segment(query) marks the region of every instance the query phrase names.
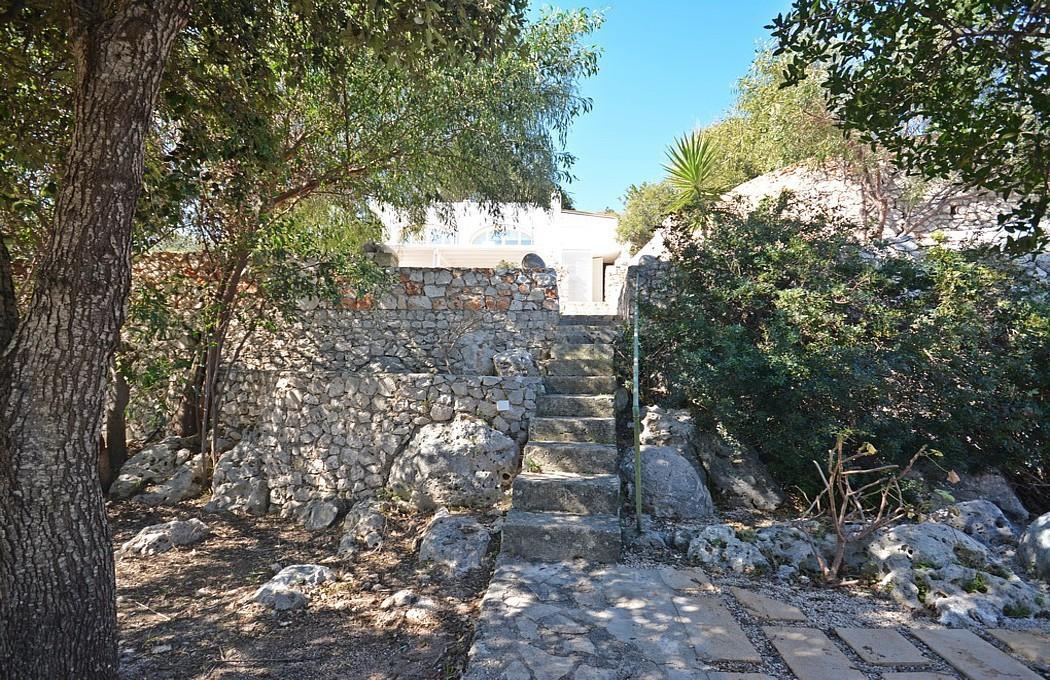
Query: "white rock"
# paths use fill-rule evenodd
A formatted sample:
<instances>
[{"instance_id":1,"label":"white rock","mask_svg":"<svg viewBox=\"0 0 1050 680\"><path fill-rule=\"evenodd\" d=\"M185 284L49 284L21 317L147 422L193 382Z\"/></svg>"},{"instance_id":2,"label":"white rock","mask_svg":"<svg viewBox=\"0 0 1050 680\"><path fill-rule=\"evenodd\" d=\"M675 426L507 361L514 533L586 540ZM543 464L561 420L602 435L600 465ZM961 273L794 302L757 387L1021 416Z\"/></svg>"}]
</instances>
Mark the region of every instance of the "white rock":
<instances>
[{"instance_id":1,"label":"white rock","mask_svg":"<svg viewBox=\"0 0 1050 680\"><path fill-rule=\"evenodd\" d=\"M1019 545L1021 558L1027 569L1031 570L1037 577L1045 581L1050 581L1050 512L1040 516L1031 523L1022 535Z\"/></svg>"},{"instance_id":2,"label":"white rock","mask_svg":"<svg viewBox=\"0 0 1050 680\"><path fill-rule=\"evenodd\" d=\"M530 352L524 349L511 349L494 354L492 359L497 376L539 376L539 371L535 361Z\"/></svg>"},{"instance_id":3,"label":"white rock","mask_svg":"<svg viewBox=\"0 0 1050 680\"><path fill-rule=\"evenodd\" d=\"M1016 543L1016 536L1012 526L998 506L987 500L981 499L961 502L936 511L931 515L931 519L953 527L989 546Z\"/></svg>"},{"instance_id":4,"label":"white rock","mask_svg":"<svg viewBox=\"0 0 1050 680\"><path fill-rule=\"evenodd\" d=\"M480 421L462 417L449 423L432 423L420 429L393 463L388 484L395 494L408 500L420 510L431 510L439 506L490 507L500 500L503 489L509 486L516 471L518 459L518 446L512 439Z\"/></svg>"},{"instance_id":5,"label":"white rock","mask_svg":"<svg viewBox=\"0 0 1050 680\"><path fill-rule=\"evenodd\" d=\"M691 541L687 553L689 558L705 565L731 569L738 573L747 573L769 569L770 564L755 545L739 539L734 529L727 525L722 524L707 526Z\"/></svg>"},{"instance_id":6,"label":"white rock","mask_svg":"<svg viewBox=\"0 0 1050 680\"><path fill-rule=\"evenodd\" d=\"M428 523L420 543L419 554L420 562L438 567L446 575L456 577L461 576L472 570L481 567L490 542L490 534L478 521L471 517L463 515L450 515L443 507Z\"/></svg>"},{"instance_id":7,"label":"white rock","mask_svg":"<svg viewBox=\"0 0 1050 680\"><path fill-rule=\"evenodd\" d=\"M127 554L152 555L166 552L175 546L188 545L202 540L210 534L210 530L207 525L198 519L192 518L188 520L175 520L160 524L148 526L139 531L137 535L122 545L121 552Z\"/></svg>"},{"instance_id":8,"label":"white rock","mask_svg":"<svg viewBox=\"0 0 1050 680\"><path fill-rule=\"evenodd\" d=\"M287 566L253 593L250 599L253 601L276 610L286 610L295 609L305 606L309 601L303 591L316 586L330 579L333 573L327 568L321 565L301 564Z\"/></svg>"},{"instance_id":9,"label":"white rock","mask_svg":"<svg viewBox=\"0 0 1050 680\"><path fill-rule=\"evenodd\" d=\"M713 515L715 510L703 471L695 460L691 461L676 448L668 446L643 446L641 452L643 482L642 487L643 510L656 517L671 519L695 519ZM628 481L628 496L633 498L634 456L629 454L624 460L624 476Z\"/></svg>"}]
</instances>

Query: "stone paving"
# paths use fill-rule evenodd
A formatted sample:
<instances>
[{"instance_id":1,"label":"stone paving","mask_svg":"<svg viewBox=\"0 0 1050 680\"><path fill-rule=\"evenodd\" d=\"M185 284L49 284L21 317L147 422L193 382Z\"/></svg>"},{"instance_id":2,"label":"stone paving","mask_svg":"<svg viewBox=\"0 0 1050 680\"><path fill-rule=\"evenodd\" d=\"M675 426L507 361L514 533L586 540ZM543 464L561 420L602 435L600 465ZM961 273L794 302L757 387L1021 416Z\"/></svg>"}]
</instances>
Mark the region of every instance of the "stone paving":
<instances>
[{"instance_id":1,"label":"stone paving","mask_svg":"<svg viewBox=\"0 0 1050 680\"><path fill-rule=\"evenodd\" d=\"M718 587L700 569L652 568L582 562L538 563L502 556L482 605L465 680L855 680L1037 680L1050 670L1050 638L1040 633L1003 630L987 630L988 640L968 630L936 628L816 628L798 608L748 589Z\"/></svg>"}]
</instances>

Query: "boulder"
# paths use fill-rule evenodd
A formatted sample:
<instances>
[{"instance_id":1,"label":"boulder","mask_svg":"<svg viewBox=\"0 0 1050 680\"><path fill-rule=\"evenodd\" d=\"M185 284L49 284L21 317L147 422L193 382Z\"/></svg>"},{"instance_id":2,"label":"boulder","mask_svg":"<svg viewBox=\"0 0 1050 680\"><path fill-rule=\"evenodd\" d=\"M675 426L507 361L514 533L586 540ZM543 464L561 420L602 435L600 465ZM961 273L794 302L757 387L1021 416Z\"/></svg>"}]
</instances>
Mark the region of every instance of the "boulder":
<instances>
[{"instance_id":1,"label":"boulder","mask_svg":"<svg viewBox=\"0 0 1050 680\"><path fill-rule=\"evenodd\" d=\"M1045 611L1045 600L1041 593L994 559L984 545L956 528L935 521L894 526L880 531L869 544L867 552L882 575L880 586L907 607L933 609L942 624L955 626L968 625L997 626L1006 617L1029 617Z\"/></svg>"},{"instance_id":2,"label":"boulder","mask_svg":"<svg viewBox=\"0 0 1050 680\"><path fill-rule=\"evenodd\" d=\"M238 514L257 515L265 515L269 507L269 485L263 473L263 468L259 454L255 445L248 441L241 441L231 449L221 455L216 463L212 478L212 497L205 507L205 511L212 512L227 510Z\"/></svg>"},{"instance_id":3,"label":"boulder","mask_svg":"<svg viewBox=\"0 0 1050 680\"><path fill-rule=\"evenodd\" d=\"M339 553L355 552L358 547L363 545L370 549L375 548L382 540L382 535L386 525L386 518L383 512L383 503L373 499L365 499L353 505L345 517L342 525L343 535L340 542Z\"/></svg>"},{"instance_id":4,"label":"boulder","mask_svg":"<svg viewBox=\"0 0 1050 680\"><path fill-rule=\"evenodd\" d=\"M1050 512L1040 516L1030 524L1021 537L1019 545L1021 559L1025 566L1040 579L1050 582Z\"/></svg>"},{"instance_id":5,"label":"boulder","mask_svg":"<svg viewBox=\"0 0 1050 680\"><path fill-rule=\"evenodd\" d=\"M1009 521L998 506L987 500L980 499L958 503L936 511L930 516L933 520L953 527L976 539L987 546L995 546L1015 543L1017 538Z\"/></svg>"},{"instance_id":6,"label":"boulder","mask_svg":"<svg viewBox=\"0 0 1050 680\"><path fill-rule=\"evenodd\" d=\"M669 446L650 446L642 446L641 453L643 510L656 517L682 520L695 519L713 515L715 510L702 468L693 460L689 460L679 449ZM629 454L624 460L624 475L628 482L628 497L633 498L634 456Z\"/></svg>"},{"instance_id":7,"label":"boulder","mask_svg":"<svg viewBox=\"0 0 1050 680\"><path fill-rule=\"evenodd\" d=\"M733 528L723 524L707 526L695 537L691 540L687 553L688 558L704 565L730 569L738 573L749 573L769 570L771 565L755 544L741 540Z\"/></svg>"},{"instance_id":8,"label":"boulder","mask_svg":"<svg viewBox=\"0 0 1050 680\"><path fill-rule=\"evenodd\" d=\"M717 434L699 433L692 417L687 409L664 409L654 405L645 409L641 439L642 444L675 447L691 460L698 460L706 470L708 481L729 507L773 510L784 502L783 494L755 453L737 442L720 428Z\"/></svg>"},{"instance_id":9,"label":"boulder","mask_svg":"<svg viewBox=\"0 0 1050 680\"><path fill-rule=\"evenodd\" d=\"M433 423L421 427L394 461L387 484L394 494L407 500L418 509L429 512L440 506L491 507L500 500L504 489L510 486L517 468L519 453L517 444L506 435L478 420L462 417L448 423Z\"/></svg>"},{"instance_id":10,"label":"boulder","mask_svg":"<svg viewBox=\"0 0 1050 680\"><path fill-rule=\"evenodd\" d=\"M304 591L314 587L330 579L333 575L328 568L319 565L301 564L284 567L272 578L253 593L249 600L277 610L286 610L297 609L306 605L309 601Z\"/></svg>"},{"instance_id":11,"label":"boulder","mask_svg":"<svg viewBox=\"0 0 1050 680\"><path fill-rule=\"evenodd\" d=\"M198 519L193 518L189 520L175 520L145 527L134 537L122 545L121 552L125 554L152 555L165 552L176 546L188 545L201 541L211 533L207 525Z\"/></svg>"},{"instance_id":12,"label":"boulder","mask_svg":"<svg viewBox=\"0 0 1050 680\"><path fill-rule=\"evenodd\" d=\"M696 449L699 458L708 472L709 479L716 491L729 507L740 508L750 508L763 511L771 511L781 506L785 499L783 493L753 450L741 444L720 429L720 433L704 433L699 436Z\"/></svg>"},{"instance_id":13,"label":"boulder","mask_svg":"<svg viewBox=\"0 0 1050 680\"><path fill-rule=\"evenodd\" d=\"M109 495L115 499L125 499L137 494L149 484L165 481L173 474L177 465L177 453L188 450L189 439L178 437L169 437L156 444L144 448L126 461L110 488Z\"/></svg>"},{"instance_id":14,"label":"boulder","mask_svg":"<svg viewBox=\"0 0 1050 680\"><path fill-rule=\"evenodd\" d=\"M995 471L989 471L975 475L965 474L959 474L959 481L954 484L947 483L944 488L953 496L956 501L987 500L998 506L1007 517L1016 522L1026 523L1029 518L1029 513L1003 475Z\"/></svg>"},{"instance_id":15,"label":"boulder","mask_svg":"<svg viewBox=\"0 0 1050 680\"><path fill-rule=\"evenodd\" d=\"M134 501L153 507L164 505L174 505L184 500L195 497L201 493L205 478L205 460L203 454L196 454L178 465L173 474L164 482L154 486L147 492L134 497ZM178 462L185 455L191 454L188 449L181 449L174 458Z\"/></svg>"},{"instance_id":16,"label":"boulder","mask_svg":"<svg viewBox=\"0 0 1050 680\"><path fill-rule=\"evenodd\" d=\"M322 530L334 524L341 510L340 505L333 501L327 500L310 500L302 509L301 517L305 527L311 531L317 531Z\"/></svg>"},{"instance_id":17,"label":"boulder","mask_svg":"<svg viewBox=\"0 0 1050 680\"><path fill-rule=\"evenodd\" d=\"M494 354L492 359L496 375L503 377L526 376L539 376L539 370L530 352L524 349L511 349Z\"/></svg>"},{"instance_id":18,"label":"boulder","mask_svg":"<svg viewBox=\"0 0 1050 680\"><path fill-rule=\"evenodd\" d=\"M420 541L419 554L419 562L436 567L448 577L459 577L474 569L481 567L490 542L490 532L474 518L466 515L451 515L443 507L429 522Z\"/></svg>"}]
</instances>

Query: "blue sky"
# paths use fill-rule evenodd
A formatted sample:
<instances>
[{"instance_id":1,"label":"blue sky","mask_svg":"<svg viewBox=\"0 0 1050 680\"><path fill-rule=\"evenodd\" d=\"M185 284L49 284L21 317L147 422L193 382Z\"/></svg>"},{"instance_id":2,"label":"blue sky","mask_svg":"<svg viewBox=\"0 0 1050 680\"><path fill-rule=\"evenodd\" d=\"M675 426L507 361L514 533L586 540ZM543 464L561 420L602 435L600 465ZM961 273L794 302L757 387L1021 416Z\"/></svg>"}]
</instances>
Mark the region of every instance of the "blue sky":
<instances>
[{"instance_id":1,"label":"blue sky","mask_svg":"<svg viewBox=\"0 0 1050 680\"><path fill-rule=\"evenodd\" d=\"M580 2L567 0L545 4L563 8L586 7L601 11L607 20L593 40L604 49L599 74L585 83L582 92L593 100L594 110L577 121L568 139L567 150L579 158L572 171L577 179L567 187L579 210L621 209L621 197L629 184L661 179L664 150L674 137L695 127L717 120L734 100L736 80L746 72L756 48L768 38L764 25L791 4L788 0L603 0Z\"/></svg>"}]
</instances>

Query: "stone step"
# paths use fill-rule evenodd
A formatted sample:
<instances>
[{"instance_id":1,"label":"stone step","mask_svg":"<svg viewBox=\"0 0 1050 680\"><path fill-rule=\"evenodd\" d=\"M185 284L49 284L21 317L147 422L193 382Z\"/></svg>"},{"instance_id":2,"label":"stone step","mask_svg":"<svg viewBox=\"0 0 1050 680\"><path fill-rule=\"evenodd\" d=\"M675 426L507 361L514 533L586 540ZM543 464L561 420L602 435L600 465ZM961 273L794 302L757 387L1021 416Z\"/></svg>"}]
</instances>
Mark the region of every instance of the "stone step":
<instances>
[{"instance_id":1,"label":"stone step","mask_svg":"<svg viewBox=\"0 0 1050 680\"><path fill-rule=\"evenodd\" d=\"M620 554L621 538L619 518L614 515L577 515L558 513L534 513L513 509L506 514L502 535L502 551L510 555L524 557L531 560L552 562L573 560L579 558L597 562L610 563L618 561Z\"/></svg>"},{"instance_id":2,"label":"stone step","mask_svg":"<svg viewBox=\"0 0 1050 680\"><path fill-rule=\"evenodd\" d=\"M620 504L620 481L618 475L610 474L585 475L553 471L540 473L523 472L516 477L513 484L513 508L529 512L561 512L584 515L616 514Z\"/></svg>"},{"instance_id":3,"label":"stone step","mask_svg":"<svg viewBox=\"0 0 1050 680\"><path fill-rule=\"evenodd\" d=\"M529 442L525 447L523 456L526 470L536 467L543 472L565 472L585 474L613 474L617 473L618 453L616 446L607 444L551 442Z\"/></svg>"},{"instance_id":4,"label":"stone step","mask_svg":"<svg viewBox=\"0 0 1050 680\"><path fill-rule=\"evenodd\" d=\"M536 403L538 416L579 416L614 417L614 397L608 393L602 395L544 395L539 397Z\"/></svg>"},{"instance_id":5,"label":"stone step","mask_svg":"<svg viewBox=\"0 0 1050 680\"><path fill-rule=\"evenodd\" d=\"M801 680L866 680L866 676L857 669L854 665L821 630L813 628L766 627L762 629L793 673Z\"/></svg>"},{"instance_id":6,"label":"stone step","mask_svg":"<svg viewBox=\"0 0 1050 680\"><path fill-rule=\"evenodd\" d=\"M614 326L591 326L582 325L578 326L557 326L555 332L556 341L571 344L610 343L616 342L620 334L619 328Z\"/></svg>"},{"instance_id":7,"label":"stone step","mask_svg":"<svg viewBox=\"0 0 1050 680\"><path fill-rule=\"evenodd\" d=\"M578 325L611 326L618 324L621 321L617 315L592 315L588 314L584 315L560 315L559 320L559 325L567 326Z\"/></svg>"},{"instance_id":8,"label":"stone step","mask_svg":"<svg viewBox=\"0 0 1050 680\"><path fill-rule=\"evenodd\" d=\"M611 359L614 355L614 348L612 344L602 343L565 343L559 342L552 345L551 350L551 359L558 360L594 360Z\"/></svg>"},{"instance_id":9,"label":"stone step","mask_svg":"<svg viewBox=\"0 0 1050 680\"><path fill-rule=\"evenodd\" d=\"M548 375L571 376L614 376L613 362L611 357L600 359L584 359L562 360L554 359L541 362L544 373Z\"/></svg>"},{"instance_id":10,"label":"stone step","mask_svg":"<svg viewBox=\"0 0 1050 680\"><path fill-rule=\"evenodd\" d=\"M545 376L544 383L548 393L555 394L606 394L614 392L617 387L615 376Z\"/></svg>"},{"instance_id":11,"label":"stone step","mask_svg":"<svg viewBox=\"0 0 1050 680\"><path fill-rule=\"evenodd\" d=\"M575 442L607 444L614 444L616 440L615 423L615 418L579 417L538 417L532 419L529 428L529 441Z\"/></svg>"},{"instance_id":12,"label":"stone step","mask_svg":"<svg viewBox=\"0 0 1050 680\"><path fill-rule=\"evenodd\" d=\"M948 662L957 671L969 680L1039 680L1039 675L1020 662L1007 655L969 630L959 629L926 629L916 628L912 630L915 636Z\"/></svg>"}]
</instances>

